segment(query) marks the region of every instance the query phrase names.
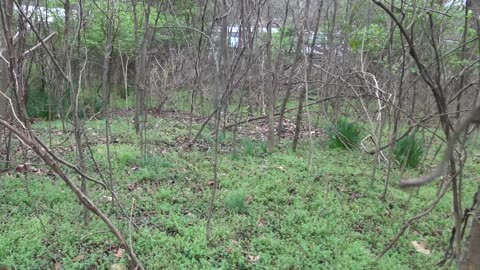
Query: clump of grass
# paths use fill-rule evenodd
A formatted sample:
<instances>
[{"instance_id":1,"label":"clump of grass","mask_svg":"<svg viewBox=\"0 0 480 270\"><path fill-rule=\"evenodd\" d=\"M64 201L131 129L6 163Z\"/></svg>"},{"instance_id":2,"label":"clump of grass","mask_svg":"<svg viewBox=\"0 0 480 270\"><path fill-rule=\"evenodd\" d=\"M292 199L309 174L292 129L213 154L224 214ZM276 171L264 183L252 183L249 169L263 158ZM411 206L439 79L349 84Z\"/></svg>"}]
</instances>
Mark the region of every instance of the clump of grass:
<instances>
[{"instance_id":1,"label":"clump of grass","mask_svg":"<svg viewBox=\"0 0 480 270\"><path fill-rule=\"evenodd\" d=\"M336 148L351 149L356 147L360 144L361 138L361 129L359 125L348 119L342 117L335 121L332 125L328 130L329 138L329 143L332 148Z\"/></svg>"},{"instance_id":2,"label":"clump of grass","mask_svg":"<svg viewBox=\"0 0 480 270\"><path fill-rule=\"evenodd\" d=\"M225 200L225 204L228 211L233 212L243 212L245 209L245 193L242 191L235 190L228 193Z\"/></svg>"},{"instance_id":3,"label":"clump of grass","mask_svg":"<svg viewBox=\"0 0 480 270\"><path fill-rule=\"evenodd\" d=\"M419 165L424 153L424 150L422 145L422 141L414 135L408 135L397 142L395 146L394 153L395 158L401 165L405 164L409 168L415 168Z\"/></svg>"},{"instance_id":4,"label":"clump of grass","mask_svg":"<svg viewBox=\"0 0 480 270\"><path fill-rule=\"evenodd\" d=\"M255 152L255 145L252 140L247 140L249 139L242 141L242 145L244 150L244 154L247 156L252 156Z\"/></svg>"},{"instance_id":5,"label":"clump of grass","mask_svg":"<svg viewBox=\"0 0 480 270\"><path fill-rule=\"evenodd\" d=\"M245 156L254 156L266 153L267 149L266 144L265 142L260 142L254 141L250 139L244 139L246 140L242 140L241 143L243 148L243 152Z\"/></svg>"}]
</instances>

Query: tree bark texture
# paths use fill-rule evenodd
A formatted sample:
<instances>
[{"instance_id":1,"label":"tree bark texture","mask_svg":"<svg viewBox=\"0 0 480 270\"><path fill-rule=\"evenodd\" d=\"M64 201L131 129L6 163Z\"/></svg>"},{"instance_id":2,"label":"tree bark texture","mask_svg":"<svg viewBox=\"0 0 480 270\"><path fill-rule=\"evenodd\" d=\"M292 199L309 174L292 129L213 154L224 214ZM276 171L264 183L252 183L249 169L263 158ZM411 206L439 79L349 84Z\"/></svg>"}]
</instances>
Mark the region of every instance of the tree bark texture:
<instances>
[{"instance_id":1,"label":"tree bark texture","mask_svg":"<svg viewBox=\"0 0 480 270\"><path fill-rule=\"evenodd\" d=\"M8 100L2 95L6 95L7 93L9 83L8 80L8 70L7 63L1 59L0 60L0 114L0 118L1 118L5 119L7 115L8 110L7 109L7 104ZM0 52L3 52L5 47L4 37L3 36L3 31L0 31ZM0 127L0 145L2 145L2 142L4 133L4 129Z\"/></svg>"},{"instance_id":2,"label":"tree bark texture","mask_svg":"<svg viewBox=\"0 0 480 270\"><path fill-rule=\"evenodd\" d=\"M467 270L480 269L480 226L479 222L480 208L480 198L477 194L476 201L476 205L474 210L472 214L471 223L470 234L464 256L460 262L459 269L463 270ZM477 35L480 36L480 0L472 0L467 2L470 4L468 8L472 10L474 14Z\"/></svg>"}]
</instances>

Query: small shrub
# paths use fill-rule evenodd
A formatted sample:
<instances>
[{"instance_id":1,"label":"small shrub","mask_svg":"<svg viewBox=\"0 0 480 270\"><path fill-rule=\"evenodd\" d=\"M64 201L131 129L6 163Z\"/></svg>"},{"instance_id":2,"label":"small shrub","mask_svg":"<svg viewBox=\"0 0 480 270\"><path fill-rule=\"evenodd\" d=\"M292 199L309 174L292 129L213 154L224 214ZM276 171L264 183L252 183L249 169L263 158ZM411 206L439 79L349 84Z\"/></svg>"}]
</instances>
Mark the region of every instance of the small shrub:
<instances>
[{"instance_id":1,"label":"small shrub","mask_svg":"<svg viewBox=\"0 0 480 270\"><path fill-rule=\"evenodd\" d=\"M226 201L226 207L228 211L235 212L243 212L245 209L245 195L243 191L232 191L227 194L225 201Z\"/></svg>"},{"instance_id":2,"label":"small shrub","mask_svg":"<svg viewBox=\"0 0 480 270\"><path fill-rule=\"evenodd\" d=\"M424 150L422 145L422 141L414 135L407 135L406 137L398 141L395 146L394 153L395 158L401 165L405 164L409 168L416 168L419 164L424 154Z\"/></svg>"},{"instance_id":3,"label":"small shrub","mask_svg":"<svg viewBox=\"0 0 480 270\"><path fill-rule=\"evenodd\" d=\"M356 147L360 144L361 138L361 130L359 125L345 118L340 118L335 122L334 122L328 130L330 146L334 148L338 148L351 149Z\"/></svg>"}]
</instances>

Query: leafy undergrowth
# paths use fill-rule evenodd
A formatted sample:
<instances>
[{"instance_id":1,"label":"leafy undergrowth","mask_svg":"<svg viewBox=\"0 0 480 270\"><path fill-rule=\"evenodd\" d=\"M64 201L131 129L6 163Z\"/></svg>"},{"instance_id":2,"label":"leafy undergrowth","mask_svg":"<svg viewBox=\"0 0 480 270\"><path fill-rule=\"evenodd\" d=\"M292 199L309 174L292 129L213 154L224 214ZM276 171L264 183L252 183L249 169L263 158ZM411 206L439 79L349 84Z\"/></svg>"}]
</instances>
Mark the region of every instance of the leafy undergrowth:
<instances>
[{"instance_id":1,"label":"leafy undergrowth","mask_svg":"<svg viewBox=\"0 0 480 270\"><path fill-rule=\"evenodd\" d=\"M114 185L123 208L112 208L109 193L90 183L89 194L133 243L135 251L147 269L414 269L433 268L441 259L449 238L452 224L451 197L446 196L431 214L410 227L395 247L381 259L376 259L398 232L406 220L427 208L436 195L435 185L414 191L408 204L410 193L397 189L398 176L394 176L386 200L380 200L384 187L384 172L379 172L375 181L371 181L372 160L370 156L362 156L360 152L331 149L326 141L318 139L313 148L306 142L295 154L286 139L275 154L265 154L264 142L242 137L233 152L225 142L231 141L231 134L226 135L219 159L219 188L214 212L211 242L207 244L205 237L206 218L213 176L212 171L213 149L209 143L213 137L209 131L202 137L203 147L185 147L180 144L188 134L188 126L177 120L151 119L148 125L147 140L147 157L142 156L133 128L126 119L113 120L111 150ZM48 168L37 166L34 171L25 175L12 171L0 177L0 265L9 265L18 269L111 269L112 264L126 270L128 258L104 224L94 216L88 228L82 227L82 209L60 179L50 174ZM102 170L107 169L105 140L102 134L103 121L87 123L92 153ZM52 142L54 146L66 139L57 122ZM67 144L54 149L73 161L71 147ZM472 195L474 183L467 182L465 195ZM89 157L86 165L94 176L95 165ZM45 132L47 124L36 124L39 133ZM466 168L478 174L478 164Z\"/></svg>"}]
</instances>

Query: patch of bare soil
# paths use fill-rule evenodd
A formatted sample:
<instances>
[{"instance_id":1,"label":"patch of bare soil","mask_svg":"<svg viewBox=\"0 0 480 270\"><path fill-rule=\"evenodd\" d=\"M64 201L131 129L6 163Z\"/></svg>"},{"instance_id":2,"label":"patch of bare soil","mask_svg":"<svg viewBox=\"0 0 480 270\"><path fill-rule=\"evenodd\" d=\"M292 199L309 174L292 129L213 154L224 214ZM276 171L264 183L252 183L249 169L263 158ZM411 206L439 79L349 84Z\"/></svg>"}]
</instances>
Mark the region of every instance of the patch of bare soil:
<instances>
[{"instance_id":1,"label":"patch of bare soil","mask_svg":"<svg viewBox=\"0 0 480 270\"><path fill-rule=\"evenodd\" d=\"M256 140L265 141L267 140L268 130L268 124L266 119L262 119L239 125L236 129L237 135L241 138L248 138ZM208 140L201 138L195 141L188 137L183 136L176 138L175 143L166 145L168 146L162 151L168 151L174 149L181 149L184 151L194 150L205 151L211 150L214 146ZM303 124L300 129L300 138L307 138L311 136L315 138L326 137L325 130L311 126L307 124ZM177 121L187 124L190 118L190 115L186 113L172 112L156 112L155 117L171 119ZM295 123L289 119L285 119L283 123L283 131L281 138L293 139L295 132ZM225 142L220 145L220 151L229 151L230 142L226 143ZM193 116L193 122L202 123L207 118L203 117ZM206 134L204 129L204 134L213 137L215 136L215 132L211 132L210 134ZM275 125L275 134L277 133L278 125L278 121Z\"/></svg>"}]
</instances>

